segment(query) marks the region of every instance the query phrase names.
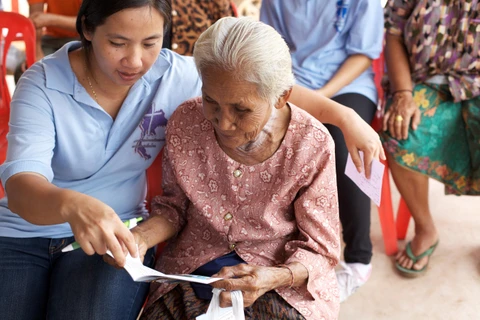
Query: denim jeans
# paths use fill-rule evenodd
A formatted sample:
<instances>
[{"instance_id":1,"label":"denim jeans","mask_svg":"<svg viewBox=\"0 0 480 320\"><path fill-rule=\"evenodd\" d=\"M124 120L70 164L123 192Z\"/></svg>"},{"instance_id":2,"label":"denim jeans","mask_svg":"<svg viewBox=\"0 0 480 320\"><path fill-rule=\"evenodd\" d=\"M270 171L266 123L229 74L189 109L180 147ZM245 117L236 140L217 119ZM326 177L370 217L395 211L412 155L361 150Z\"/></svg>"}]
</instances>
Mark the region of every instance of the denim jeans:
<instances>
[{"instance_id":1,"label":"denim jeans","mask_svg":"<svg viewBox=\"0 0 480 320\"><path fill-rule=\"evenodd\" d=\"M90 320L98 319L107 320L136 319L148 293L149 283L134 282L124 269L117 269L104 262L102 256L98 255L88 256L80 249L64 253L60 252L64 247L74 241L73 237L60 239L34 238L18 238L0 237L0 320L29 320L42 319L63 320L67 319ZM144 263L150 266L154 264L154 250L150 249L146 254Z\"/></svg>"}]
</instances>

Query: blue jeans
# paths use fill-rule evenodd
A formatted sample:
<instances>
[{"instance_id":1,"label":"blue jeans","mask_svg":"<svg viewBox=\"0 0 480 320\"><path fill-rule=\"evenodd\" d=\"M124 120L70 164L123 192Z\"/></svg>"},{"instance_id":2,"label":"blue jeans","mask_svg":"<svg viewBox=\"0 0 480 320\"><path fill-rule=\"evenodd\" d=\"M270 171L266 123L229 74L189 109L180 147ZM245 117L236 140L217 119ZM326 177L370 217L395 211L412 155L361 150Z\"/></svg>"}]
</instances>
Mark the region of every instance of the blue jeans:
<instances>
[{"instance_id":1,"label":"blue jeans","mask_svg":"<svg viewBox=\"0 0 480 320\"><path fill-rule=\"evenodd\" d=\"M98 255L88 256L80 249L65 253L60 252L64 247L74 241L73 237L60 239L34 238L18 238L0 237L0 320L67 319L89 320L98 319L107 320L136 319L148 293L150 283L134 282L124 269L117 269L104 262L102 256ZM144 263L150 267L154 261L154 250L150 249L146 254Z\"/></svg>"}]
</instances>

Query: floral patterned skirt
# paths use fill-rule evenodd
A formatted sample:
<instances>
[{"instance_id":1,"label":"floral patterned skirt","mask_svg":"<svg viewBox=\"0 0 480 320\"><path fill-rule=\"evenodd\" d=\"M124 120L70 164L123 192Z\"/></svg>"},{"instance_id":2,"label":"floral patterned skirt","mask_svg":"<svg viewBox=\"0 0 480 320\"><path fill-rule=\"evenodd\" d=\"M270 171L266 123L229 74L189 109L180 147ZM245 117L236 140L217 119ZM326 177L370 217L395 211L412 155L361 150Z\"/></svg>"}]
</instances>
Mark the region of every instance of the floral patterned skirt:
<instances>
[{"instance_id":1,"label":"floral patterned skirt","mask_svg":"<svg viewBox=\"0 0 480 320\"><path fill-rule=\"evenodd\" d=\"M210 301L198 299L189 283L185 282L181 282L173 289L165 295L148 307L141 316L140 320L193 320L198 316L207 312ZM255 302L252 306L245 308L245 319L266 320L270 320L274 319L281 320L306 320L297 310L292 307L280 296L274 291L269 291L259 298Z\"/></svg>"},{"instance_id":2,"label":"floral patterned skirt","mask_svg":"<svg viewBox=\"0 0 480 320\"><path fill-rule=\"evenodd\" d=\"M480 97L476 97L466 101L454 102L447 85L420 84L415 86L413 94L415 103L419 106L421 113L421 122L416 130L409 129L408 140L396 140L390 136L388 132L383 132L381 136L385 149L400 165L433 178L445 184L445 193L461 195L480 195ZM386 103L388 109L390 101Z\"/></svg>"}]
</instances>

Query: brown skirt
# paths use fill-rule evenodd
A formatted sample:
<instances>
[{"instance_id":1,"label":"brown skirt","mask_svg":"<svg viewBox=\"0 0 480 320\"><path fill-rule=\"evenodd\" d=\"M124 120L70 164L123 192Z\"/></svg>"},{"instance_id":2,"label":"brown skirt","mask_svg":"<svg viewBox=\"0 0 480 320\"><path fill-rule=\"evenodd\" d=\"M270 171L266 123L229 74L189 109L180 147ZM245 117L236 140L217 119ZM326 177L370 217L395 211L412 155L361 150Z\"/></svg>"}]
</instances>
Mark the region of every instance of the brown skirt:
<instances>
[{"instance_id":1,"label":"brown skirt","mask_svg":"<svg viewBox=\"0 0 480 320\"><path fill-rule=\"evenodd\" d=\"M198 316L207 312L210 301L198 299L193 290L188 282L182 282L144 311L140 319L145 320L193 320ZM269 291L255 301L253 305L245 308L245 319L266 320L278 319L279 320L306 320L296 309L291 306L280 296L274 291Z\"/></svg>"}]
</instances>

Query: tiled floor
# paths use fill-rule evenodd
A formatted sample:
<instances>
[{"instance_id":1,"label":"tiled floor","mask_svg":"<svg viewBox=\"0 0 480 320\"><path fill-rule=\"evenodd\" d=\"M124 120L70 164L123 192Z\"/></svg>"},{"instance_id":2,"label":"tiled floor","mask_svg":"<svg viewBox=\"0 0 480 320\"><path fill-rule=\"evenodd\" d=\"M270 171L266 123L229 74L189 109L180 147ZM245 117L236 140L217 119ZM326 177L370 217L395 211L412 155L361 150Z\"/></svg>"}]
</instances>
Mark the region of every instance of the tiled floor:
<instances>
[{"instance_id":1,"label":"tiled floor","mask_svg":"<svg viewBox=\"0 0 480 320\"><path fill-rule=\"evenodd\" d=\"M340 320L379 320L383 319L394 320L408 320L413 319L430 320L455 320L480 319L480 231L480 216L480 197L467 197L445 196L443 192L443 185L435 181L431 181L430 196L431 207L440 235L440 243L431 260L429 268L424 276L414 279L403 278L395 271L392 258L384 255L383 242L376 208L372 209L372 220L371 235L374 245L373 272L369 282L361 288L349 299L341 305ZM398 203L398 194L394 193L394 203ZM412 222L407 239L412 237ZM404 246L403 240L399 245Z\"/></svg>"}]
</instances>

